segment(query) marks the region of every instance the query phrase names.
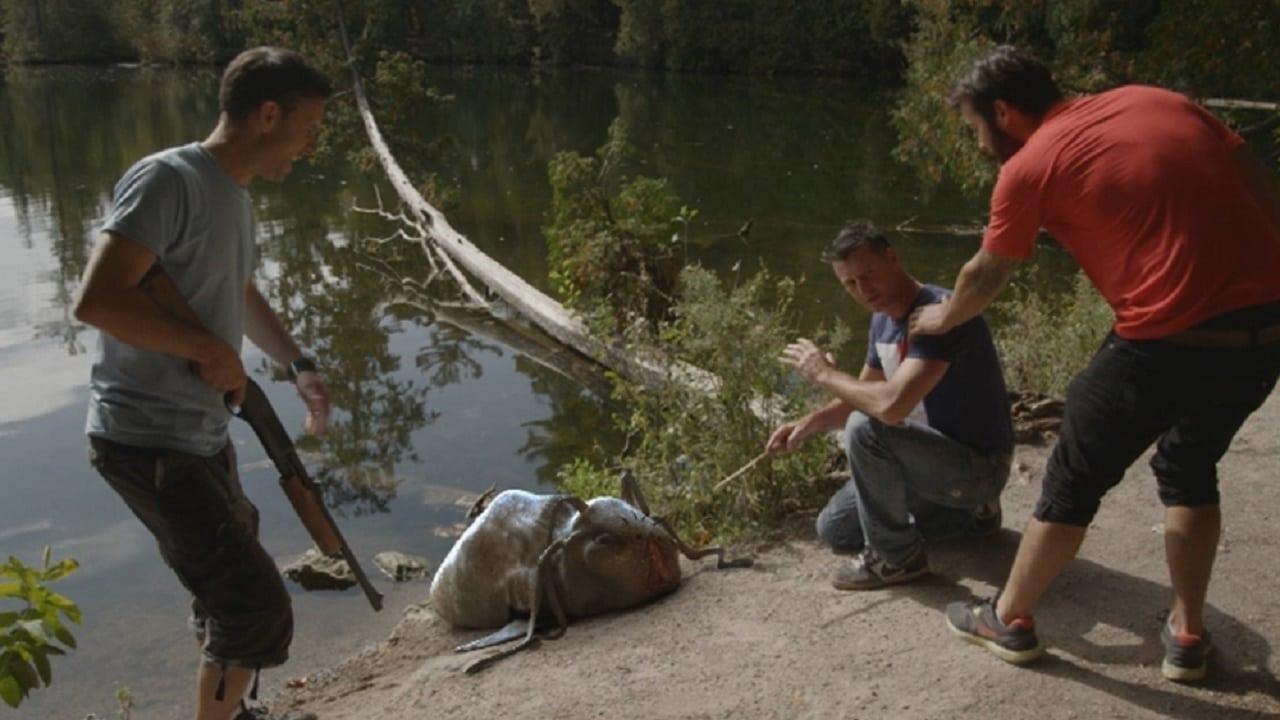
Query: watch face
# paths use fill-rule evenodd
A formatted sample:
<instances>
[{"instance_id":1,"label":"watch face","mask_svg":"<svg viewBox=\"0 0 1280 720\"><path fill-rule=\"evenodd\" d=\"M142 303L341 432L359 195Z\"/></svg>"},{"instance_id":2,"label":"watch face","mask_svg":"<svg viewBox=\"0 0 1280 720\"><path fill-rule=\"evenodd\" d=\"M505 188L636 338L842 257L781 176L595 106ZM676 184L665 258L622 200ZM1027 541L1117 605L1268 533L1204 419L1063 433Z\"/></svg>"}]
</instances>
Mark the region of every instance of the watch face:
<instances>
[{"instance_id":1,"label":"watch face","mask_svg":"<svg viewBox=\"0 0 1280 720\"><path fill-rule=\"evenodd\" d=\"M302 357L290 363L287 367L287 376L290 381L295 381L298 374L302 372L317 372L317 367L313 359L306 357Z\"/></svg>"}]
</instances>

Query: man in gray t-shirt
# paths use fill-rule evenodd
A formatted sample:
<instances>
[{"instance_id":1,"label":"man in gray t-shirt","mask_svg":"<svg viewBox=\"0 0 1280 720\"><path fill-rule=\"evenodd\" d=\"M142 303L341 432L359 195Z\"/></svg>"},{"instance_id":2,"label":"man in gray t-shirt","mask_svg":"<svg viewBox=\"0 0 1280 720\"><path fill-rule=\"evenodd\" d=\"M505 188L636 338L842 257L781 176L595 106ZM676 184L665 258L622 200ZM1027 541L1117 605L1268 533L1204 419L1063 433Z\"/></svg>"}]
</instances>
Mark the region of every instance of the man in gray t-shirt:
<instances>
[{"instance_id":1,"label":"man in gray t-shirt","mask_svg":"<svg viewBox=\"0 0 1280 720\"><path fill-rule=\"evenodd\" d=\"M287 370L307 408L306 431L323 433L329 414L328 391L312 360L303 353L253 283L256 251L253 206L245 187L256 177L282 181L296 159L311 153L331 89L329 81L296 52L266 47L243 52L228 65L221 82L219 123L205 141L162 151L138 161L117 183L111 209L82 279L75 307L76 318L101 330L92 366L87 424L92 464L157 539L162 556L193 596L193 623L203 647L197 682L197 720L228 720L258 670L285 662L293 629L290 599L273 561L257 540L257 511L242 493L228 436L228 405L242 400L247 379L239 353L244 335ZM160 306L145 289L150 272L164 271L200 323L190 326Z\"/></svg>"}]
</instances>

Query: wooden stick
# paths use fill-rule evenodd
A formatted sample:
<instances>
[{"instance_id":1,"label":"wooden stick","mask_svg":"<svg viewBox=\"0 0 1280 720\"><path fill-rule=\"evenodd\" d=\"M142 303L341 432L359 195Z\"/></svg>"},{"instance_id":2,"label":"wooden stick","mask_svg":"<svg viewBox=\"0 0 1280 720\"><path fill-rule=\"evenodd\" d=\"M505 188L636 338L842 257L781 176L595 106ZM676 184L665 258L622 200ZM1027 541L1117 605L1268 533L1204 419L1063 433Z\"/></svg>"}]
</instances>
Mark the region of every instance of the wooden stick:
<instances>
[{"instance_id":1,"label":"wooden stick","mask_svg":"<svg viewBox=\"0 0 1280 720\"><path fill-rule=\"evenodd\" d=\"M1202 100L1202 104L1209 107L1232 109L1243 109L1276 111L1280 110L1280 103L1275 102L1243 99L1207 98Z\"/></svg>"},{"instance_id":2,"label":"wooden stick","mask_svg":"<svg viewBox=\"0 0 1280 720\"><path fill-rule=\"evenodd\" d=\"M731 474L712 487L714 492L718 491L723 487L735 479L741 476L753 468L764 459L770 455L770 452L765 451Z\"/></svg>"}]
</instances>

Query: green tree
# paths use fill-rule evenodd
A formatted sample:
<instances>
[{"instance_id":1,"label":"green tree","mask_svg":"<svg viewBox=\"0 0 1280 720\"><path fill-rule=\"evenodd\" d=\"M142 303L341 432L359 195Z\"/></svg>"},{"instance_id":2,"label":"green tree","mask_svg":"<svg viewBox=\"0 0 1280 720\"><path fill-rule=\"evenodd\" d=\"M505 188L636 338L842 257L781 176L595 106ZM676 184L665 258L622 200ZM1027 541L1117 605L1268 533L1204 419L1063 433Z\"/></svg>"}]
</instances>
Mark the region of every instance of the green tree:
<instances>
[{"instance_id":1,"label":"green tree","mask_svg":"<svg viewBox=\"0 0 1280 720\"><path fill-rule=\"evenodd\" d=\"M605 336L621 333L638 320L653 325L667 318L674 292L682 236L675 222L692 211L681 210L678 199L667 180L625 175L626 164L634 149L628 144L626 125L617 119L610 126L608 140L592 158L570 152L557 155L548 166L552 189L552 222L544 228L552 269L550 278L569 306L586 316Z\"/></svg>"},{"instance_id":2,"label":"green tree","mask_svg":"<svg viewBox=\"0 0 1280 720\"><path fill-rule=\"evenodd\" d=\"M118 7L118 0L0 0L0 14L4 22L4 54L10 62L92 62L118 58L128 54L113 32L103 30L112 26L112 19Z\"/></svg>"},{"instance_id":3,"label":"green tree","mask_svg":"<svg viewBox=\"0 0 1280 720\"><path fill-rule=\"evenodd\" d=\"M643 484L654 506L697 542L755 532L774 525L789 513L818 507L834 488L818 480L830 449L821 442L809 442L798 452L776 456L725 487L717 487L722 479L759 453L775 422L804 413L815 400L811 390L775 359L796 331L792 307L797 283L762 269L739 284L730 286L705 269L689 265L681 274L681 290L673 318L660 327L660 347L668 358L707 370L716 379L701 386L692 385L675 369L657 386L617 380L614 397L621 409L615 414L614 427L628 438L625 457L595 462L583 457L564 466L558 477L566 490L584 497L615 492L618 469L631 469ZM838 353L850 336L840 327L817 334L824 346Z\"/></svg>"},{"instance_id":4,"label":"green tree","mask_svg":"<svg viewBox=\"0 0 1280 720\"><path fill-rule=\"evenodd\" d=\"M1052 68L1060 83L1070 92L1095 92L1126 83L1162 85L1198 97L1220 96L1272 99L1276 87L1280 87L1280 22L1273 3L1188 3L1106 0L1066 0L1050 3L1009 0L970 0L958 3L941 0L912 0L917 25L905 46L908 63L904 90L892 114L901 139L895 153L934 183L950 176L972 192L988 187L994 176L991 164L981 158L960 117L946 102L953 82L978 55L1001 43L1014 43L1031 49Z\"/></svg>"}]
</instances>

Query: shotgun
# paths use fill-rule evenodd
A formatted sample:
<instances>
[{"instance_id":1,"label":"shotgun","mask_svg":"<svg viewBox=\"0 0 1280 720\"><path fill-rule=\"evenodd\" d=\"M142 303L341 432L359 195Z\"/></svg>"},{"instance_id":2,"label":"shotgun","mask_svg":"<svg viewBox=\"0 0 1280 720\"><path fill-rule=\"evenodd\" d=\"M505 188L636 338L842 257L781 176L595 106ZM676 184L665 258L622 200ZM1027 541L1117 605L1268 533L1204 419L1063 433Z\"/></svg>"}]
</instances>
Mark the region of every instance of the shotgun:
<instances>
[{"instance_id":1,"label":"shotgun","mask_svg":"<svg viewBox=\"0 0 1280 720\"><path fill-rule=\"evenodd\" d=\"M245 397L239 408L229 407L233 414L247 422L252 428L280 475L280 483L295 512L321 552L330 557L341 556L347 563L373 609L380 612L382 605L382 596L371 584L350 547L324 504L322 494L299 458L291 439L259 385L248 378ZM156 262L138 285L162 309L189 326L204 329L203 324L181 295L172 281Z\"/></svg>"}]
</instances>

